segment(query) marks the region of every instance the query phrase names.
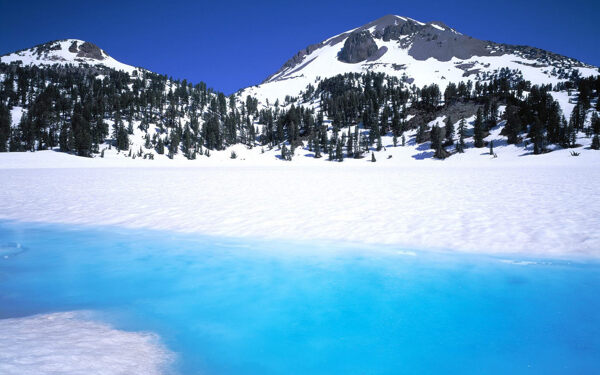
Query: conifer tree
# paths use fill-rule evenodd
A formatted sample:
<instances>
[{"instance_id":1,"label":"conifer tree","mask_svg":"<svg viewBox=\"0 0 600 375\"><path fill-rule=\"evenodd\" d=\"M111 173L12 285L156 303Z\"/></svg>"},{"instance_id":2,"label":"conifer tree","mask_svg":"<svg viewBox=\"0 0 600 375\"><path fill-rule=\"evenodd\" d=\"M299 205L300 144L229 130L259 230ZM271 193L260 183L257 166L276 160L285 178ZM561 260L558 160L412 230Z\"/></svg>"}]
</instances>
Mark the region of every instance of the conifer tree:
<instances>
[{"instance_id":1,"label":"conifer tree","mask_svg":"<svg viewBox=\"0 0 600 375\"><path fill-rule=\"evenodd\" d=\"M9 139L11 131L11 115L8 109L4 104L2 100L0 100L0 152L4 152L8 151L7 143Z\"/></svg>"},{"instance_id":2,"label":"conifer tree","mask_svg":"<svg viewBox=\"0 0 600 375\"><path fill-rule=\"evenodd\" d=\"M425 123L421 123L418 128L416 135L416 143L422 143L426 141L426 138L427 126Z\"/></svg>"},{"instance_id":3,"label":"conifer tree","mask_svg":"<svg viewBox=\"0 0 600 375\"><path fill-rule=\"evenodd\" d=\"M585 117L585 111L582 105L581 104L577 104L572 111L569 123L575 130L576 131L581 131L583 128Z\"/></svg>"},{"instance_id":4,"label":"conifer tree","mask_svg":"<svg viewBox=\"0 0 600 375\"><path fill-rule=\"evenodd\" d=\"M459 123L458 130L458 135L457 150L460 154L464 152L465 145L465 141L464 141L466 134L466 122L464 118L462 118Z\"/></svg>"},{"instance_id":5,"label":"conifer tree","mask_svg":"<svg viewBox=\"0 0 600 375\"><path fill-rule=\"evenodd\" d=\"M341 140L340 142L337 142L336 149L336 160L340 162L342 162L344 158L343 153L342 144Z\"/></svg>"},{"instance_id":6,"label":"conifer tree","mask_svg":"<svg viewBox=\"0 0 600 375\"><path fill-rule=\"evenodd\" d=\"M455 131L453 122L450 116L448 116L445 123L445 133L446 141L445 143L450 146L453 142L453 138L455 134Z\"/></svg>"},{"instance_id":7,"label":"conifer tree","mask_svg":"<svg viewBox=\"0 0 600 375\"><path fill-rule=\"evenodd\" d=\"M484 136L483 121L483 117L481 109L478 109L476 117L474 124L474 146L478 148L484 147L484 143L483 140Z\"/></svg>"},{"instance_id":8,"label":"conifer tree","mask_svg":"<svg viewBox=\"0 0 600 375\"><path fill-rule=\"evenodd\" d=\"M291 153L285 144L284 143L281 149L281 156L282 160L289 161L293 160L292 159L292 157Z\"/></svg>"},{"instance_id":9,"label":"conifer tree","mask_svg":"<svg viewBox=\"0 0 600 375\"><path fill-rule=\"evenodd\" d=\"M161 155L164 154L164 143L162 139L163 138L158 138L157 144L156 147L156 152Z\"/></svg>"},{"instance_id":10,"label":"conifer tree","mask_svg":"<svg viewBox=\"0 0 600 375\"><path fill-rule=\"evenodd\" d=\"M591 149L598 150L600 150L600 138L598 134L595 134L593 137L591 145Z\"/></svg>"},{"instance_id":11,"label":"conifer tree","mask_svg":"<svg viewBox=\"0 0 600 375\"><path fill-rule=\"evenodd\" d=\"M506 124L504 129L504 133L507 137L507 143L511 144L515 144L521 141L519 136L522 130L521 120L518 114L518 108L514 106L509 106L506 110Z\"/></svg>"},{"instance_id":12,"label":"conifer tree","mask_svg":"<svg viewBox=\"0 0 600 375\"><path fill-rule=\"evenodd\" d=\"M172 159L178 152L179 147L180 143L180 137L178 132L177 131L173 131L172 130L168 148L169 153L168 157Z\"/></svg>"},{"instance_id":13,"label":"conifer tree","mask_svg":"<svg viewBox=\"0 0 600 375\"><path fill-rule=\"evenodd\" d=\"M533 128L533 132L534 154L540 154L545 151L544 140L544 130L543 125L540 119L537 116L534 121Z\"/></svg>"},{"instance_id":14,"label":"conifer tree","mask_svg":"<svg viewBox=\"0 0 600 375\"><path fill-rule=\"evenodd\" d=\"M431 148L435 150L434 157L438 159L444 159L446 156L446 152L443 146L445 135L445 128L441 128L434 124L431 131Z\"/></svg>"},{"instance_id":15,"label":"conifer tree","mask_svg":"<svg viewBox=\"0 0 600 375\"><path fill-rule=\"evenodd\" d=\"M592 133L595 134L600 134L600 118L596 112L594 112L592 116L590 125ZM600 103L600 99L599 97L599 101Z\"/></svg>"},{"instance_id":16,"label":"conifer tree","mask_svg":"<svg viewBox=\"0 0 600 375\"><path fill-rule=\"evenodd\" d=\"M347 139L347 153L348 157L353 157L354 155L353 147L354 143L354 137L352 134L351 130L350 128L348 132L349 134L349 135Z\"/></svg>"},{"instance_id":17,"label":"conifer tree","mask_svg":"<svg viewBox=\"0 0 600 375\"><path fill-rule=\"evenodd\" d=\"M117 127L116 132L116 145L117 149L121 151L125 151L129 149L129 137L127 131L123 125L119 124Z\"/></svg>"},{"instance_id":18,"label":"conifer tree","mask_svg":"<svg viewBox=\"0 0 600 375\"><path fill-rule=\"evenodd\" d=\"M489 131L497 125L497 121L498 105L496 101L493 101L490 106L489 114L487 122L488 128Z\"/></svg>"}]
</instances>

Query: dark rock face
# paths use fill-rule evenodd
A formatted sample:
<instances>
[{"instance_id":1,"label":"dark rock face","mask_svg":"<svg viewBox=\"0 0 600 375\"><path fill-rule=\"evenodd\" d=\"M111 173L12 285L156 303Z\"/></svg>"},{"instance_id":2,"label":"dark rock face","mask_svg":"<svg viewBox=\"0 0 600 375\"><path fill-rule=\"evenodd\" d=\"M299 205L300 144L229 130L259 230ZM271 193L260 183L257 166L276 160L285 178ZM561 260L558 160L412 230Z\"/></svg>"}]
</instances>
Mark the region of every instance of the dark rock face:
<instances>
[{"instance_id":1,"label":"dark rock face","mask_svg":"<svg viewBox=\"0 0 600 375\"><path fill-rule=\"evenodd\" d=\"M412 37L412 45L408 54L418 60L425 60L429 58L433 58L440 61L448 61L455 57L461 59L468 59L474 56L487 56L491 55L491 51L487 48L489 43L484 41L473 38L460 34L455 33L449 30L439 30L429 25L425 29L421 30Z\"/></svg>"},{"instance_id":2,"label":"dark rock face","mask_svg":"<svg viewBox=\"0 0 600 375\"><path fill-rule=\"evenodd\" d=\"M77 41L73 41L70 47L69 48L69 52L73 53L77 53Z\"/></svg>"},{"instance_id":3,"label":"dark rock face","mask_svg":"<svg viewBox=\"0 0 600 375\"><path fill-rule=\"evenodd\" d=\"M338 60L349 63L357 63L366 60L378 52L378 48L373 38L369 32L362 30L364 31L354 32L350 34L338 56Z\"/></svg>"},{"instance_id":4,"label":"dark rock face","mask_svg":"<svg viewBox=\"0 0 600 375\"><path fill-rule=\"evenodd\" d=\"M79 57L90 58L98 60L103 60L104 58L102 51L99 47L92 43L88 42L83 42L79 47L79 51L77 55L77 57Z\"/></svg>"},{"instance_id":5,"label":"dark rock face","mask_svg":"<svg viewBox=\"0 0 600 375\"><path fill-rule=\"evenodd\" d=\"M80 43L74 39L68 48L69 52L76 54L77 57L86 58L90 58L98 60L105 60L105 55L101 49L93 43L85 42ZM64 60L64 57L48 55L53 51L61 50L61 42L66 40L56 40L58 41L53 41L33 47L33 51L38 57L42 57L53 60Z\"/></svg>"},{"instance_id":6,"label":"dark rock face","mask_svg":"<svg viewBox=\"0 0 600 375\"><path fill-rule=\"evenodd\" d=\"M60 45L56 42L47 42L49 43L42 44L37 46L33 48L34 53L39 56L46 55L50 52L53 51L59 50L61 49Z\"/></svg>"},{"instance_id":7,"label":"dark rock face","mask_svg":"<svg viewBox=\"0 0 600 375\"><path fill-rule=\"evenodd\" d=\"M388 50L388 48L384 46L383 46L377 50L375 54L372 55L367 58L367 61L375 61L382 57Z\"/></svg>"},{"instance_id":8,"label":"dark rock face","mask_svg":"<svg viewBox=\"0 0 600 375\"><path fill-rule=\"evenodd\" d=\"M418 31L423 27L414 22L405 22L401 24L391 25L386 27L383 32L382 37L384 41L397 40L400 36L409 35Z\"/></svg>"}]
</instances>

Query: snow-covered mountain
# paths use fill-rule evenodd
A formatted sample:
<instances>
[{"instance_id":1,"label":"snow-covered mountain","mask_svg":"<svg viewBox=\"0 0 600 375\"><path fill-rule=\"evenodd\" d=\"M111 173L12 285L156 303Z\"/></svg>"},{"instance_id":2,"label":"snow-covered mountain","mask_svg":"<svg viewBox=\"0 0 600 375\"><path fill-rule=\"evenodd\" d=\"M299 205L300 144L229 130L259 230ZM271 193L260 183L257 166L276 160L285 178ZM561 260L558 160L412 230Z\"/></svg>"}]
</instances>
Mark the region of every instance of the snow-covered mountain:
<instances>
[{"instance_id":1,"label":"snow-covered mountain","mask_svg":"<svg viewBox=\"0 0 600 375\"><path fill-rule=\"evenodd\" d=\"M284 100L286 96L297 96L310 85L317 86L322 79L345 73L379 72L401 78L404 82L421 87L434 83L439 85L442 92L449 82L484 81L505 67L534 84L554 84L566 80L575 68L584 77L598 74L598 68L564 56L533 47L510 45L481 40L465 35L441 22L424 23L410 18L394 15L387 15L365 25L331 37L319 43L311 45L300 51L290 59L276 72L259 85L243 89L240 94L254 96L263 104Z\"/></svg>"},{"instance_id":2,"label":"snow-covered mountain","mask_svg":"<svg viewBox=\"0 0 600 375\"><path fill-rule=\"evenodd\" d=\"M93 43L75 39L53 41L0 57L0 151L34 151L55 149L83 156L156 159L249 159L291 160L295 154L314 160L360 160L371 154L369 160L385 160L460 157L463 152L481 156L480 148L489 147L489 156L536 154L569 149L600 149L600 80L597 68L574 59L532 47L507 45L472 38L440 22L425 23L405 17L389 15L309 46L299 52L261 84L241 90L230 97L208 88L205 83L192 84L119 62Z\"/></svg>"},{"instance_id":3,"label":"snow-covered mountain","mask_svg":"<svg viewBox=\"0 0 600 375\"><path fill-rule=\"evenodd\" d=\"M119 62L93 43L76 39L65 39L49 42L8 54L0 57L0 151L29 151L59 148L64 151L86 156L119 154L124 156L149 158L169 152L169 144L172 157L180 152L178 147L180 142L189 142L190 148L185 157L193 158L203 150L200 142L203 123L209 118L214 118L217 106L220 115L227 110L225 95L214 91L202 82L195 84L182 80L175 80L148 70ZM118 145L119 133L122 143Z\"/></svg>"},{"instance_id":4,"label":"snow-covered mountain","mask_svg":"<svg viewBox=\"0 0 600 375\"><path fill-rule=\"evenodd\" d=\"M26 66L33 65L43 66L64 65L68 64L78 66L100 66L130 73L143 71L143 69L122 63L109 56L106 52L93 43L77 39L65 39L46 43L5 55L0 57L0 62L8 64L13 63L19 63Z\"/></svg>"}]
</instances>

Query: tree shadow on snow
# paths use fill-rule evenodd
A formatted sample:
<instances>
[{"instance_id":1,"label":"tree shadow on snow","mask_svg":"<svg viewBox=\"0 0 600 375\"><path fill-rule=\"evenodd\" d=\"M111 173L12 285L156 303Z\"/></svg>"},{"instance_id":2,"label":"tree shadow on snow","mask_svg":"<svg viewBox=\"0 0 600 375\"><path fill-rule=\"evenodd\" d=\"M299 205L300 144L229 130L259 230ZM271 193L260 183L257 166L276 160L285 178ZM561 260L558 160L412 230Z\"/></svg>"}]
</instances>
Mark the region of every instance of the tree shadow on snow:
<instances>
[{"instance_id":1,"label":"tree shadow on snow","mask_svg":"<svg viewBox=\"0 0 600 375\"><path fill-rule=\"evenodd\" d=\"M415 159L418 160L424 160L429 158L433 158L434 154L434 151L426 151L411 156Z\"/></svg>"},{"instance_id":2,"label":"tree shadow on snow","mask_svg":"<svg viewBox=\"0 0 600 375\"><path fill-rule=\"evenodd\" d=\"M431 147L431 142L427 142L420 144L417 148L416 146L416 150L421 151L425 151L430 149Z\"/></svg>"}]
</instances>

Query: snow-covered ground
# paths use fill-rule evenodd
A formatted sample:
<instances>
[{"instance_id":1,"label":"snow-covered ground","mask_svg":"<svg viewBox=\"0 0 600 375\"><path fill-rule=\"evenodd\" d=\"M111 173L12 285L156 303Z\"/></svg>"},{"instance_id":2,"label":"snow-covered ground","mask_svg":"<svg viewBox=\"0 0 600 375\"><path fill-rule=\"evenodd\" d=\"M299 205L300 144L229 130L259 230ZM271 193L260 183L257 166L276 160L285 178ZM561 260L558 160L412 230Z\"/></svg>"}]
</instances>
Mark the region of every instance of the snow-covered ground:
<instances>
[{"instance_id":1,"label":"snow-covered ground","mask_svg":"<svg viewBox=\"0 0 600 375\"><path fill-rule=\"evenodd\" d=\"M4 375L67 374L161 374L167 364L173 359L171 354L160 344L157 336L150 333L135 333L116 330L107 325L89 319L90 312L63 312L9 319L0 319L0 372Z\"/></svg>"},{"instance_id":2,"label":"snow-covered ground","mask_svg":"<svg viewBox=\"0 0 600 375\"><path fill-rule=\"evenodd\" d=\"M387 159L381 151L375 164L366 159L331 162L305 157L286 162L256 152L234 160L221 156L192 161L182 160L133 160L126 158L86 159L51 151L0 154L0 219L94 225L112 225L192 232L210 235L320 241L332 240L374 244L393 244L404 250L430 249L552 257L600 256L600 154L584 149L579 157L570 156L568 149L543 155L520 157L498 146L498 159L485 154L488 149L469 149L467 153L442 161L402 156L410 147L397 147L393 158Z\"/></svg>"}]
</instances>

